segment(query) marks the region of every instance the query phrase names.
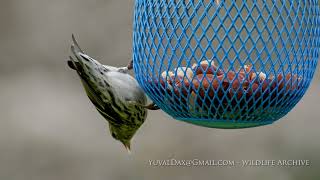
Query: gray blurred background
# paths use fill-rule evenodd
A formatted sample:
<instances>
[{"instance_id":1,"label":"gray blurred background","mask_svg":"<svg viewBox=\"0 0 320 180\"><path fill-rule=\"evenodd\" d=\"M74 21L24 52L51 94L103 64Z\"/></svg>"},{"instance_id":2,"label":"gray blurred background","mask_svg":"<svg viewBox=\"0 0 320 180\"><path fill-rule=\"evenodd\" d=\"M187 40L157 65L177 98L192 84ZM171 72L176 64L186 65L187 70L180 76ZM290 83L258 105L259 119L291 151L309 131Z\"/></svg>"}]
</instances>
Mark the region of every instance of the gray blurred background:
<instances>
[{"instance_id":1,"label":"gray blurred background","mask_svg":"<svg viewBox=\"0 0 320 180\"><path fill-rule=\"evenodd\" d=\"M162 112L150 112L146 122L133 139L133 154L128 155L122 145L111 138L107 125L88 100L75 73L67 68L65 61L70 53L69 48L72 33L76 34L81 45L89 54L107 64L119 66L126 65L131 55L132 24L131 20L133 0L113 0L54 0L0 0L0 93L0 179L7 180L64 180L75 179L79 180L122 179L167 179L184 180L200 178L213 179L261 180L278 179L285 180L300 179L316 180L320 179L320 142L320 131L319 105L320 75L318 70L310 88L302 100L285 118L270 126L240 130L223 130L202 128L174 120ZM244 168L210 167L155 167L149 166L148 160L169 158L186 159L229 159L233 160L252 159L306 159L311 161L311 167L248 167Z\"/></svg>"}]
</instances>

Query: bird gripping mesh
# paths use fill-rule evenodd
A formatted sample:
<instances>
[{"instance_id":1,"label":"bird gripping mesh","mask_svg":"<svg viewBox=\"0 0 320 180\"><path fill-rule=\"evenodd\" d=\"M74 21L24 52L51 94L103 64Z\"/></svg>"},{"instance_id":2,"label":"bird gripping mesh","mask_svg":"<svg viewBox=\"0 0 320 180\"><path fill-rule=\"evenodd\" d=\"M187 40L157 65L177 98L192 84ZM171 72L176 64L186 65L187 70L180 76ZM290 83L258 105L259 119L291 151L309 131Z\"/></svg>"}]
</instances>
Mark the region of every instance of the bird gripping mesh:
<instances>
[{"instance_id":1,"label":"bird gripping mesh","mask_svg":"<svg viewBox=\"0 0 320 180\"><path fill-rule=\"evenodd\" d=\"M207 0L135 0L133 43L133 55L135 75L140 85L152 100L164 111L176 119L202 126L220 128L241 128L259 126L272 123L285 115L295 106L305 93L314 74L319 56L320 38L320 12L318 0L274 0L242 1Z\"/></svg>"}]
</instances>

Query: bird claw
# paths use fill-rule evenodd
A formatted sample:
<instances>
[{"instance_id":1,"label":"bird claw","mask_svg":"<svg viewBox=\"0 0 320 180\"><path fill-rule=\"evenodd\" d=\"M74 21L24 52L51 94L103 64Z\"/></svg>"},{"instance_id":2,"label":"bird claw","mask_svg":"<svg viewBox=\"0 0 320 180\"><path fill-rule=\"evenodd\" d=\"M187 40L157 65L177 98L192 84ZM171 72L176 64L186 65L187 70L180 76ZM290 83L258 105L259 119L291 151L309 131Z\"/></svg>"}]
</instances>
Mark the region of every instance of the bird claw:
<instances>
[{"instance_id":1,"label":"bird claw","mask_svg":"<svg viewBox=\"0 0 320 180\"><path fill-rule=\"evenodd\" d=\"M132 59L126 67L120 67L118 70L118 72L124 73L128 73L128 71L133 69L133 61Z\"/></svg>"},{"instance_id":2,"label":"bird claw","mask_svg":"<svg viewBox=\"0 0 320 180\"><path fill-rule=\"evenodd\" d=\"M132 70L133 68L133 60L131 60L127 66L127 68L128 70Z\"/></svg>"}]
</instances>

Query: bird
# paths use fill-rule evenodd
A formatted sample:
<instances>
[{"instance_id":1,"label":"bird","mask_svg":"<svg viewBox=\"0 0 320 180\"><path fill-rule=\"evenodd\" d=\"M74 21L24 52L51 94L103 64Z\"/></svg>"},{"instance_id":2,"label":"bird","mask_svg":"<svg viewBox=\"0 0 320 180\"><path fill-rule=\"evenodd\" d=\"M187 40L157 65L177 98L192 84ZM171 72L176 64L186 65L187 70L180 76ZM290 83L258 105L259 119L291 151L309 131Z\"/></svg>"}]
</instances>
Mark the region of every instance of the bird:
<instances>
[{"instance_id":1,"label":"bird","mask_svg":"<svg viewBox=\"0 0 320 180\"><path fill-rule=\"evenodd\" d=\"M147 110L156 110L161 109L154 103L147 104L147 98L144 92L134 77L129 74L129 70L133 69L133 63L132 59L126 67L116 67L102 64L85 53L80 47L73 34L72 39L73 42L71 46L72 55L68 59L67 63L70 68L76 71L80 78L85 91L88 97L98 111L109 123L109 129L112 137L122 143L130 154L131 148L131 139L144 122L147 116Z\"/></svg>"}]
</instances>

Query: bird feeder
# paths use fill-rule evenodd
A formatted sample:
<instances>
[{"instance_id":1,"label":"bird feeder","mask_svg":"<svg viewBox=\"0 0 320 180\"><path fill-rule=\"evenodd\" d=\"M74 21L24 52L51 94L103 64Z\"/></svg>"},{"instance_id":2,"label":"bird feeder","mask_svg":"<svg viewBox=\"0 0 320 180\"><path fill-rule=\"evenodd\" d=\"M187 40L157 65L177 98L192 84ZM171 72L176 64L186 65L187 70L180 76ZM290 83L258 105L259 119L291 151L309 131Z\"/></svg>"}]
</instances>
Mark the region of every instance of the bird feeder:
<instances>
[{"instance_id":1,"label":"bird feeder","mask_svg":"<svg viewBox=\"0 0 320 180\"><path fill-rule=\"evenodd\" d=\"M284 116L296 105L305 93L314 75L319 56L320 38L320 8L317 0L302 1L298 0L233 1L215 0L135 0L133 47L134 71L137 80L149 97L164 111L175 119L206 127L223 128L244 128L260 126L270 124Z\"/></svg>"}]
</instances>

